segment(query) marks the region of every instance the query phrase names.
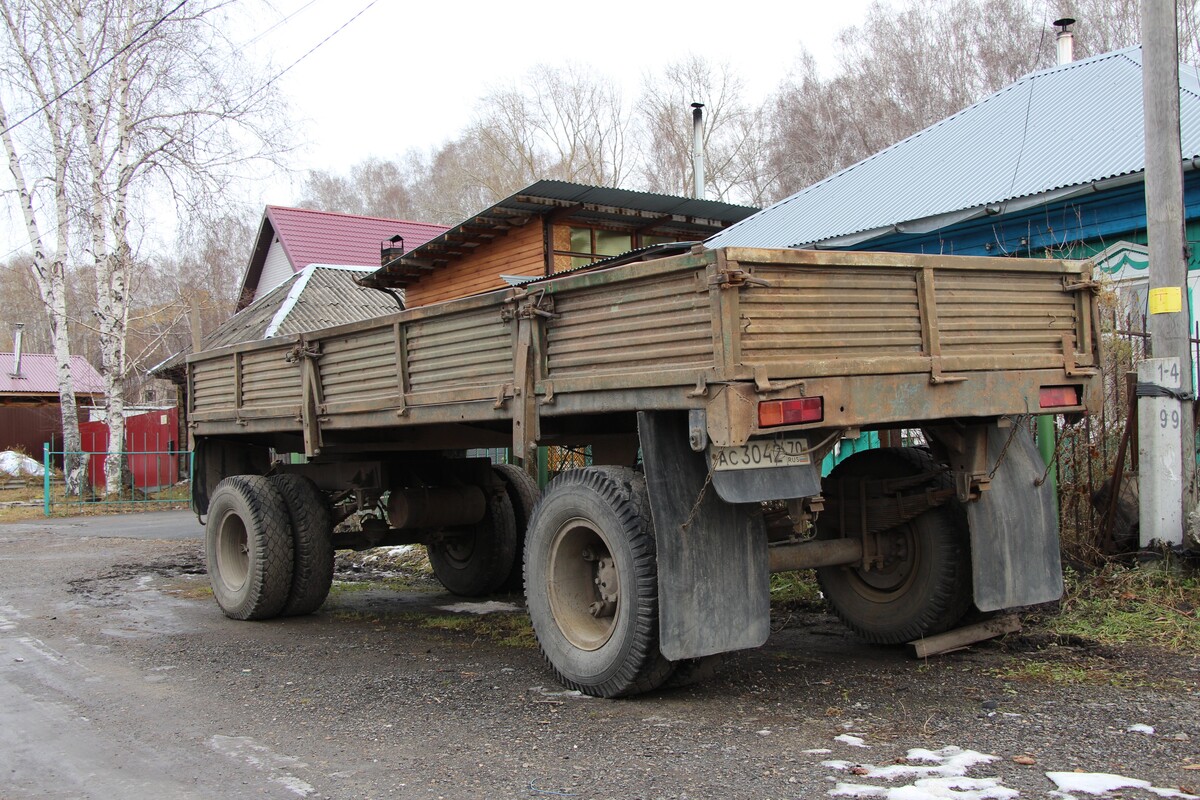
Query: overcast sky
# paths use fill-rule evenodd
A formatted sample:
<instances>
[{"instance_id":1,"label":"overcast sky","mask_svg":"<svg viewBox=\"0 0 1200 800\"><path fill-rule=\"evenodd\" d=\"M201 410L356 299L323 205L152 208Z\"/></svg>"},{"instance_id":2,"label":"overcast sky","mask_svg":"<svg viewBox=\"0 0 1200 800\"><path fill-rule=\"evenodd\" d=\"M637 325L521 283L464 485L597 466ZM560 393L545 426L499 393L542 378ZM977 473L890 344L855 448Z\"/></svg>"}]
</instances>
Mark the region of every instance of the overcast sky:
<instances>
[{"instance_id":1,"label":"overcast sky","mask_svg":"<svg viewBox=\"0 0 1200 800\"><path fill-rule=\"evenodd\" d=\"M746 82L749 99L759 101L774 89L793 65L802 46L812 52L825 73L837 68L836 41L838 31L860 22L870 0L841 0L837 2L743 3L696 0L687 3L617 0L587 4L533 0L516 3L467 1L410 3L394 0L274 0L274 13L263 14L260 28L248 36L256 53L282 70L361 11L361 15L284 76L278 84L295 109L297 140L305 145L291 160L296 171L317 168L341 171L368 155L395 157L412 147L431 148L454 136L472 117L477 99L490 87L518 81L536 64L581 63L618 82L632 101L645 75L695 52L732 65ZM264 187L263 203L292 203L299 188L298 180Z\"/></svg>"},{"instance_id":2,"label":"overcast sky","mask_svg":"<svg viewBox=\"0 0 1200 800\"><path fill-rule=\"evenodd\" d=\"M860 23L871 1L764 3L696 0L686 3L663 3L650 0L611 0L586 4L537 0L506 3L468 1L416 3L390 0L269 0L267 7L247 20L243 15L231 36L255 62L268 65L269 76L289 68L273 86L289 100L296 150L286 158L291 174L241 187L233 200L258 211L264 204L295 204L306 171L317 168L342 172L367 156L397 157L411 148L430 149L455 136L471 120L477 100L491 88L516 83L535 65L578 63L619 83L629 103L636 98L644 77L695 52L731 66L746 84L748 102L759 102L779 85L805 47L829 75L838 67L836 38L841 30ZM150 203L148 227L138 249L142 254L171 248L175 215L167 205ZM9 202L0 221L0 254L12 254L28 246L16 204ZM687 124L689 110L681 109L681 124Z\"/></svg>"}]
</instances>

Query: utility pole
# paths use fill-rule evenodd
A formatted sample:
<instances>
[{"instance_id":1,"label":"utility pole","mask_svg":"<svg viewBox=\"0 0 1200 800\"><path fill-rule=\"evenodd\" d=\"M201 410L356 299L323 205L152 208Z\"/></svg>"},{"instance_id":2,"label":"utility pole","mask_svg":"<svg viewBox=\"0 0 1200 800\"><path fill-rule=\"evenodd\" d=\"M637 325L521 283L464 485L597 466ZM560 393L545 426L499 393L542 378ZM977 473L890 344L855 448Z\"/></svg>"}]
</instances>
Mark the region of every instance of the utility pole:
<instances>
[{"instance_id":1,"label":"utility pole","mask_svg":"<svg viewBox=\"0 0 1200 800\"><path fill-rule=\"evenodd\" d=\"M1141 545L1163 544L1177 547L1184 543L1188 514L1195 506L1195 462L1192 367L1184 226L1176 5L1175 0L1141 0L1141 16L1145 147L1145 186L1149 265L1149 334L1155 363L1139 370L1138 395L1141 440L1140 511Z\"/></svg>"}]
</instances>

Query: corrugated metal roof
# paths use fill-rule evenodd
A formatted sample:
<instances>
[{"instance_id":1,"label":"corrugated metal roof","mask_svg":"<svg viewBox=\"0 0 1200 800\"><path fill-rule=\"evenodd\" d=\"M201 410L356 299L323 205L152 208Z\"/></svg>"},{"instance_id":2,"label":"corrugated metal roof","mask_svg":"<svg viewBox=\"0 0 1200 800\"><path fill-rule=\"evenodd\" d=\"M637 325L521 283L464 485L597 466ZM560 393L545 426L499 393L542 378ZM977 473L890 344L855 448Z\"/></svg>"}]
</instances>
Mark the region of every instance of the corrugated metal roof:
<instances>
[{"instance_id":1,"label":"corrugated metal roof","mask_svg":"<svg viewBox=\"0 0 1200 800\"><path fill-rule=\"evenodd\" d=\"M818 244L845 246L897 231L925 233L971 217L1014 211L1047 201L1047 193L1063 196L1089 189L1094 183L1144 171L1141 49L1135 47L1032 73L979 102L707 239L708 246L802 247ZM1200 155L1200 84L1195 67L1180 66L1182 157Z\"/></svg>"},{"instance_id":2,"label":"corrugated metal roof","mask_svg":"<svg viewBox=\"0 0 1200 800\"><path fill-rule=\"evenodd\" d=\"M370 270L349 266L323 265L313 264L278 286L220 325L204 339L203 348L207 350L234 344L306 332L391 314L399 310L395 299L381 291L360 286L355 279L368 274ZM161 375L183 366L190 351L183 351L150 369L151 374Z\"/></svg>"},{"instance_id":3,"label":"corrugated metal roof","mask_svg":"<svg viewBox=\"0 0 1200 800\"><path fill-rule=\"evenodd\" d=\"M755 213L756 208L722 202L579 184L553 180L536 182L389 263L363 280L364 285L399 287L421 280L430 271L463 256L465 242L477 246L491 242L498 233L555 212L557 224L577 223L659 232L691 239L702 239Z\"/></svg>"},{"instance_id":4,"label":"corrugated metal roof","mask_svg":"<svg viewBox=\"0 0 1200 800\"><path fill-rule=\"evenodd\" d=\"M23 353L21 360L21 378L11 377L13 366L13 353L0 353L0 394L41 394L58 395L57 369L54 354ZM104 394L103 378L83 356L73 355L70 359L72 376L76 394Z\"/></svg>"},{"instance_id":5,"label":"corrugated metal roof","mask_svg":"<svg viewBox=\"0 0 1200 800\"><path fill-rule=\"evenodd\" d=\"M267 205L266 215L296 272L314 263L378 268L380 263L380 246L382 241L397 235L403 237L405 250L411 250L447 230L448 226L392 219L342 214L330 212Z\"/></svg>"}]
</instances>

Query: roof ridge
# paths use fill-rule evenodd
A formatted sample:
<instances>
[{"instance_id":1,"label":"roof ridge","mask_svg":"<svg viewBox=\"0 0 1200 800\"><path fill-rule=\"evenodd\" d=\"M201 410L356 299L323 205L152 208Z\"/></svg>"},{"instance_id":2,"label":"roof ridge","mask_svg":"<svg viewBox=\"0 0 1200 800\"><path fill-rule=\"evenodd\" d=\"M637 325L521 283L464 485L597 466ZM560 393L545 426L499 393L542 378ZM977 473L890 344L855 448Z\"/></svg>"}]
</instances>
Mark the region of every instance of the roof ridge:
<instances>
[{"instance_id":1,"label":"roof ridge","mask_svg":"<svg viewBox=\"0 0 1200 800\"><path fill-rule=\"evenodd\" d=\"M385 222L399 222L404 224L446 229L450 227L443 224L396 218L357 214L352 214L341 212L268 204L266 209L313 214L318 214L346 218L380 221Z\"/></svg>"}]
</instances>

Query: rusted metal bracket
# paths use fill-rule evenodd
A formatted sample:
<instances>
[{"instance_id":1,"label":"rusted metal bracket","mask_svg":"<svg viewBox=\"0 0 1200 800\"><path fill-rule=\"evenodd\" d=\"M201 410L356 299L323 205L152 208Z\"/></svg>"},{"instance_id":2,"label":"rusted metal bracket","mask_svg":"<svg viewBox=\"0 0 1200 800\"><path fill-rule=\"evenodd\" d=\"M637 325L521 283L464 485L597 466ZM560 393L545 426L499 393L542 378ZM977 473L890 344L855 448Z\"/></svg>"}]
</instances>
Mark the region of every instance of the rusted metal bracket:
<instances>
[{"instance_id":1,"label":"rusted metal bracket","mask_svg":"<svg viewBox=\"0 0 1200 800\"><path fill-rule=\"evenodd\" d=\"M284 359L286 363L294 363L308 359L315 359L321 356L320 343L309 343L301 339L289 350L285 354Z\"/></svg>"},{"instance_id":2,"label":"rusted metal bracket","mask_svg":"<svg viewBox=\"0 0 1200 800\"><path fill-rule=\"evenodd\" d=\"M773 383L769 377L765 366L756 366L753 370L756 392L762 394L796 388L800 389L799 395L804 397L804 390L805 382L802 380L795 380L776 383Z\"/></svg>"},{"instance_id":3,"label":"rusted metal bracket","mask_svg":"<svg viewBox=\"0 0 1200 800\"><path fill-rule=\"evenodd\" d=\"M930 384L935 385L939 385L963 382L967 381L969 377L962 375L946 375L941 372L941 357L934 357L930 359L931 363L930 372Z\"/></svg>"},{"instance_id":4,"label":"rusted metal bracket","mask_svg":"<svg viewBox=\"0 0 1200 800\"><path fill-rule=\"evenodd\" d=\"M1072 283L1068 277L1064 276L1063 281L1063 290L1066 292L1071 292L1090 291L1098 294L1100 287L1099 283L1091 279L1087 279L1077 282Z\"/></svg>"},{"instance_id":5,"label":"rusted metal bracket","mask_svg":"<svg viewBox=\"0 0 1200 800\"><path fill-rule=\"evenodd\" d=\"M556 319L559 315L554 312L554 296L547 296L543 288L535 292L515 294L506 304L501 313L501 319L505 322L510 322L515 319L530 319L536 317L540 317L548 319Z\"/></svg>"},{"instance_id":6,"label":"rusted metal bracket","mask_svg":"<svg viewBox=\"0 0 1200 800\"><path fill-rule=\"evenodd\" d=\"M499 410L504 408L508 401L515 397L515 392L513 384L503 384L499 389L493 407L494 409Z\"/></svg>"},{"instance_id":7,"label":"rusted metal bracket","mask_svg":"<svg viewBox=\"0 0 1200 800\"><path fill-rule=\"evenodd\" d=\"M754 286L769 288L772 284L767 280L755 277L745 270L741 269L731 269L715 272L709 280L709 285L718 287L722 289L739 288Z\"/></svg>"},{"instance_id":8,"label":"rusted metal bracket","mask_svg":"<svg viewBox=\"0 0 1200 800\"><path fill-rule=\"evenodd\" d=\"M1067 333L1062 336L1062 344L1064 363L1064 370L1065 374L1072 377L1085 376L1094 376L1098 374L1098 369L1090 367L1081 367L1077 366L1075 357L1076 353L1075 342L1075 338L1073 334Z\"/></svg>"},{"instance_id":9,"label":"rusted metal bracket","mask_svg":"<svg viewBox=\"0 0 1200 800\"><path fill-rule=\"evenodd\" d=\"M686 396L690 398L704 397L708 396L708 385L707 376L703 374L699 374L695 387L692 391L688 392Z\"/></svg>"}]
</instances>

